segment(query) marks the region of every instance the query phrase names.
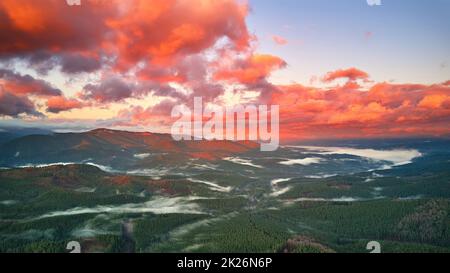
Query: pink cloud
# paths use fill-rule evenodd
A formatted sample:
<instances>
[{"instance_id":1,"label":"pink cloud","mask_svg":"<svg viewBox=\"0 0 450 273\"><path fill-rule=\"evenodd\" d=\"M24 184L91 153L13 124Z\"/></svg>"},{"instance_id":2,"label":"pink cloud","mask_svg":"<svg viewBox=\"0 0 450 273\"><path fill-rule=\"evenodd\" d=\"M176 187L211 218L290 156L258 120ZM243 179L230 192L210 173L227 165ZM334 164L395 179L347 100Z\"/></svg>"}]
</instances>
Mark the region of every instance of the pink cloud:
<instances>
[{"instance_id":1,"label":"pink cloud","mask_svg":"<svg viewBox=\"0 0 450 273\"><path fill-rule=\"evenodd\" d=\"M368 79L369 75L365 72L361 70L354 68L351 68L347 69L342 69L330 72L323 78L324 83L325 82L331 82L335 80L344 78L349 80L350 81L354 81L360 79Z\"/></svg>"},{"instance_id":2,"label":"pink cloud","mask_svg":"<svg viewBox=\"0 0 450 273\"><path fill-rule=\"evenodd\" d=\"M345 86L340 86L329 89L325 89L298 85L278 86L278 91L273 93L271 103L280 104L281 118L281 132L284 139L320 138L371 137L387 136L391 137L409 135L443 135L450 134L450 128L444 124L450 123L450 86L442 84L432 85L406 84L375 83L366 91L359 88L349 89ZM330 79L345 77L353 80L367 78L367 73L362 73L356 69L349 70L339 70L326 75Z\"/></svg>"},{"instance_id":3,"label":"pink cloud","mask_svg":"<svg viewBox=\"0 0 450 273\"><path fill-rule=\"evenodd\" d=\"M68 99L64 97L60 96L58 97L53 97L47 100L47 111L53 113L57 113L65 111L69 111L73 109L78 109L87 106L87 104L75 99Z\"/></svg>"},{"instance_id":4,"label":"pink cloud","mask_svg":"<svg viewBox=\"0 0 450 273\"><path fill-rule=\"evenodd\" d=\"M264 55L254 54L243 60L238 60L234 62L232 66L228 68L219 69L215 75L215 79L219 80L236 81L240 83L247 84L254 84L261 80L263 80L269 76L274 71L286 67L286 62L280 58L272 55Z\"/></svg>"},{"instance_id":5,"label":"pink cloud","mask_svg":"<svg viewBox=\"0 0 450 273\"><path fill-rule=\"evenodd\" d=\"M288 40L287 40L284 38L280 36L274 35L273 37L272 35L272 40L278 45L286 45L288 44Z\"/></svg>"}]
</instances>

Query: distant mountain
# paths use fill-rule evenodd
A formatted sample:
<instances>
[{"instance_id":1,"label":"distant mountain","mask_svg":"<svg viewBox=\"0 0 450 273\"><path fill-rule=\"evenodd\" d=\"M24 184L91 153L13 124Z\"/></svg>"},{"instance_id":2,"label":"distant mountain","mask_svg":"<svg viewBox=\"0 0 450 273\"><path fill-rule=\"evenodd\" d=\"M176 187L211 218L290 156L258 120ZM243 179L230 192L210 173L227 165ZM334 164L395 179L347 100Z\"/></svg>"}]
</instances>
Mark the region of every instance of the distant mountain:
<instances>
[{"instance_id":1,"label":"distant mountain","mask_svg":"<svg viewBox=\"0 0 450 273\"><path fill-rule=\"evenodd\" d=\"M52 134L52 131L43 129L31 128L24 128L4 127L0 127L0 145L17 138L29 135L36 135L34 134L45 135Z\"/></svg>"},{"instance_id":2,"label":"distant mountain","mask_svg":"<svg viewBox=\"0 0 450 273\"><path fill-rule=\"evenodd\" d=\"M174 141L170 134L157 134L146 132L132 132L103 129L99 129L82 133L56 133L49 135L31 135L14 139L0 146L0 166L6 167L11 166L20 166L30 164L44 164L64 162L80 163L87 162L93 162L117 168L139 165L146 166L158 164L165 162L184 162L190 159L216 160L225 157L243 153L259 148L258 144L254 142L208 141Z\"/></svg>"},{"instance_id":3,"label":"distant mountain","mask_svg":"<svg viewBox=\"0 0 450 273\"><path fill-rule=\"evenodd\" d=\"M14 135L8 132L4 132L0 131L0 145L13 139L17 137L17 136Z\"/></svg>"}]
</instances>

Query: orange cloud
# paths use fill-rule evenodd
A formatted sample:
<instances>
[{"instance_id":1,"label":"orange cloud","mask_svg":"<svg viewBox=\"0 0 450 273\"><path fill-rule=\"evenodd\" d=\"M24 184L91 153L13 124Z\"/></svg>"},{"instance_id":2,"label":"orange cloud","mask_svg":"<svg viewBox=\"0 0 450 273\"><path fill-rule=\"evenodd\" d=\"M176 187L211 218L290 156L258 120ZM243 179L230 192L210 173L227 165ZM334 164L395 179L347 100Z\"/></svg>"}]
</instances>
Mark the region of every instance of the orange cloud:
<instances>
[{"instance_id":1,"label":"orange cloud","mask_svg":"<svg viewBox=\"0 0 450 273\"><path fill-rule=\"evenodd\" d=\"M61 97L53 97L47 100L47 104L46 102L48 112L57 113L65 111L68 111L73 109L82 108L86 106L86 104L82 102L75 99L68 99L64 97L60 96Z\"/></svg>"},{"instance_id":2,"label":"orange cloud","mask_svg":"<svg viewBox=\"0 0 450 273\"><path fill-rule=\"evenodd\" d=\"M221 51L233 52L234 57L251 52L250 43L254 38L247 29L246 20L249 10L247 1L233 0L217 0L213 1L201 0L188 1L180 0L131 0L127 1L115 0L102 1L96 0L83 0L81 6L69 6L62 0L33 1L29 0L5 0L0 2L0 63L22 61L39 74L44 74L55 68L66 74L99 72L103 81L86 84L80 95L81 99L102 104L113 102L122 102L131 97L140 97L151 92L164 96L180 99L185 99L170 87L169 83L177 83L192 91L192 95L202 95L210 101L223 93L223 87L212 81L210 75L214 61L205 56L220 55ZM261 78L270 73L268 66L276 64L265 64L256 56L251 65L261 66L247 71L246 77ZM33 91L21 89L17 86L10 86L9 89L28 94ZM132 84L118 82L110 78L125 79Z\"/></svg>"},{"instance_id":3,"label":"orange cloud","mask_svg":"<svg viewBox=\"0 0 450 273\"><path fill-rule=\"evenodd\" d=\"M191 1L170 0L135 0L121 5L123 9L120 17L107 20L107 24L115 33L116 38L114 42L120 53L122 66L144 60L148 60L155 63L166 63L172 61L173 57L198 53L213 46L220 39L226 37L236 49L245 49L249 44L250 37L245 21L248 11L247 5L233 0L206 1L202 0Z\"/></svg>"},{"instance_id":4,"label":"orange cloud","mask_svg":"<svg viewBox=\"0 0 450 273\"><path fill-rule=\"evenodd\" d=\"M244 60L239 60L234 63L232 67L223 69L216 72L214 77L216 80L237 81L244 84L253 84L268 77L274 71L283 68L287 65L285 61L278 57L270 55L262 55L256 54L251 56Z\"/></svg>"},{"instance_id":5,"label":"orange cloud","mask_svg":"<svg viewBox=\"0 0 450 273\"><path fill-rule=\"evenodd\" d=\"M438 109L442 107L446 103L450 103L450 95L446 94L436 94L434 95L430 95L426 96L419 102L418 106L421 107L433 109Z\"/></svg>"},{"instance_id":6,"label":"orange cloud","mask_svg":"<svg viewBox=\"0 0 450 273\"><path fill-rule=\"evenodd\" d=\"M2 41L0 45L0 51L2 55L9 54L16 55L22 53L26 53L42 51L60 52L69 50L78 51L93 49L105 38L108 31L104 22L105 18L118 15L115 7L93 5L91 1L83 1L83 5L76 8L68 6L65 1L53 0L40 1L20 0L2 0L0 4L0 37Z\"/></svg>"},{"instance_id":7,"label":"orange cloud","mask_svg":"<svg viewBox=\"0 0 450 273\"><path fill-rule=\"evenodd\" d=\"M60 53L84 53L89 52L94 55L106 54L110 57L116 57L118 68L129 69L141 61L156 63L172 61L174 57L199 53L213 46L219 39L227 38L235 49L243 50L248 47L250 39L245 20L248 13L248 5L240 1L228 0L207 1L203 0L188 1L178 0L131 0L127 1L115 0L106 1L84 0L82 6L68 6L65 1L57 0L36 1L24 0L2 0L0 4L0 51L0 57L35 57L38 53L42 57L44 52L49 52L48 58Z\"/></svg>"},{"instance_id":8,"label":"orange cloud","mask_svg":"<svg viewBox=\"0 0 450 273\"><path fill-rule=\"evenodd\" d=\"M333 81L337 79L345 78L349 80L350 81L354 81L360 79L368 79L369 75L365 72L361 70L354 68L350 68L348 69L344 69L338 70L331 72L328 73L323 79L324 82L329 82Z\"/></svg>"},{"instance_id":9,"label":"orange cloud","mask_svg":"<svg viewBox=\"0 0 450 273\"><path fill-rule=\"evenodd\" d=\"M312 138L348 138L371 137L393 137L409 135L445 135L450 134L450 86L442 84L437 85L398 84L379 83L370 87L368 91L357 89L349 89L344 86L327 89L309 87L298 85L278 86L278 90L272 94L271 103L280 105L280 129L284 140L294 140ZM353 79L367 77L366 74L356 73L338 73L330 78L346 75Z\"/></svg>"}]
</instances>

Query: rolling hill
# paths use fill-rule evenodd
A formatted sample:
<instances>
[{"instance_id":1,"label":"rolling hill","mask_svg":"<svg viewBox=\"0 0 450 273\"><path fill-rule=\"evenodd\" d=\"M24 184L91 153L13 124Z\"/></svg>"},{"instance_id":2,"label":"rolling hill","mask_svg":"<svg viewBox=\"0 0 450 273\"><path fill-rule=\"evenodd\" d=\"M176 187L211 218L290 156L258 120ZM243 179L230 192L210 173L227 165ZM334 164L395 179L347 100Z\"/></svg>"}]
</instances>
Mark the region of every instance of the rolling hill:
<instances>
[{"instance_id":1,"label":"rolling hill","mask_svg":"<svg viewBox=\"0 0 450 273\"><path fill-rule=\"evenodd\" d=\"M216 160L225 157L244 153L259 148L258 144L254 142L208 141L174 141L169 134L157 134L145 132L131 132L101 129L81 133L56 133L49 135L29 135L12 140L0 146L0 166L6 167L33 164L47 164L64 162L81 163L89 161L117 168L130 167L138 161L144 164L150 164L163 161L174 163L181 162L191 159Z\"/></svg>"}]
</instances>

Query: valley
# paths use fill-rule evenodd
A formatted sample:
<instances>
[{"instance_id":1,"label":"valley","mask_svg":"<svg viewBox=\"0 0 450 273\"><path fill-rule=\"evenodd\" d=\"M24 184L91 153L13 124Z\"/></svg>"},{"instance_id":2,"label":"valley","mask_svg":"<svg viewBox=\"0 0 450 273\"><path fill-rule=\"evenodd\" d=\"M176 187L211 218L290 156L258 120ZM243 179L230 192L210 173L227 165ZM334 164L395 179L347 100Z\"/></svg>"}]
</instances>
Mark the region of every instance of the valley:
<instances>
[{"instance_id":1,"label":"valley","mask_svg":"<svg viewBox=\"0 0 450 273\"><path fill-rule=\"evenodd\" d=\"M327 146L283 146L277 152L263 153L250 144L232 143L203 143L190 145L163 140L164 145L150 144L148 135L109 131L58 136L30 136L14 140L1 147L0 194L0 252L66 252L65 247L68 241L79 241L83 252L234 252L264 253L366 252L366 244L370 241L380 241L384 252L450 252L450 167L450 151L445 140L425 141L421 140L399 143L362 143L350 146L342 142ZM38 138L43 138L40 147L45 150L40 156L29 148ZM195 145L200 145L208 153L196 158L187 155L196 152ZM89 147L87 140L96 147L79 149L76 143ZM58 156L58 161L53 161L52 153ZM164 136L157 136L159 142Z\"/></svg>"}]
</instances>

